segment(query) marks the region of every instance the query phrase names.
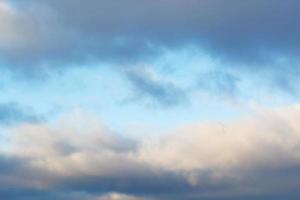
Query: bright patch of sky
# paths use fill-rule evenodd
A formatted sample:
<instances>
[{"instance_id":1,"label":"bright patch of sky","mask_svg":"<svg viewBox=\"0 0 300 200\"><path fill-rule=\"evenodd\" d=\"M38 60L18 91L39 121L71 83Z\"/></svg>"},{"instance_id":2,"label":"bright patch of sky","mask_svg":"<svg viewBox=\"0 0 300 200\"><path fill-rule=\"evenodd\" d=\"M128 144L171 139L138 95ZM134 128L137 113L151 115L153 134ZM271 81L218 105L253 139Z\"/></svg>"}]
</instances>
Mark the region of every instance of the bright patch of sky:
<instances>
[{"instance_id":1,"label":"bright patch of sky","mask_svg":"<svg viewBox=\"0 0 300 200\"><path fill-rule=\"evenodd\" d=\"M134 127L140 127L147 126L165 128L170 127L174 124L190 123L194 121L223 121L230 120L250 111L254 108L261 105L272 107L292 103L293 99L286 96L266 93L267 89L259 86L259 81L255 82L255 77L251 77L251 82L246 73L235 71L234 67L220 66L225 64L219 60L191 47L173 51L166 51L163 55L149 63L141 63L136 66L125 66L100 63L85 67L76 67L60 72L52 73L44 79L32 79L20 78L1 69L2 81L0 102L15 102L21 105L30 106L38 114L47 116L49 122L54 121L60 116L75 110L80 110L97 116L101 119L110 127L120 132L129 132ZM186 101L171 107L160 106L153 102L142 98L134 99L136 91L124 74L126 70L140 65L149 69L161 79L166 82L171 83L187 93ZM224 81L217 79L213 75L219 73L229 73L234 76L238 74L238 80L230 85L222 85ZM199 79L203 80L199 86ZM215 69L224 69L221 72ZM226 84L231 81L226 79Z\"/></svg>"}]
</instances>

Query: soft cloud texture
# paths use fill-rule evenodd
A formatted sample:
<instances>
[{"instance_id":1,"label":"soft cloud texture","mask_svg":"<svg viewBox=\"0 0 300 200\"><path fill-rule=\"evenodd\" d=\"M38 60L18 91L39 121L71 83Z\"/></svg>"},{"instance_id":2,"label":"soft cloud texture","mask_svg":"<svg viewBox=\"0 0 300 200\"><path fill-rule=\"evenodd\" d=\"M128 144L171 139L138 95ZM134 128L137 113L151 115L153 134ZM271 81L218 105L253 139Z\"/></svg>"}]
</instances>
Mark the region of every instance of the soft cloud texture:
<instances>
[{"instance_id":1,"label":"soft cloud texture","mask_svg":"<svg viewBox=\"0 0 300 200\"><path fill-rule=\"evenodd\" d=\"M266 3L259 0L246 1L234 0L189 0L185 1L177 0L159 0L154 1L140 0L126 0L119 2L88 0L83 3L77 0L47 0L43 1L31 0L25 1L1 0L0 9L0 67L22 74L34 74L38 76L46 72L60 71L65 72L68 67L82 67L91 68L99 63L121 67L140 64L152 66L155 60L163 57L166 52L175 52L182 49L197 49L210 56L215 60L220 60L220 64L214 69L215 73L220 75L215 82L211 82L203 87L208 93L216 88L226 95L236 95L236 81L245 78L255 86L258 80L262 85L278 89L294 96L298 95L299 89L296 83L299 72L299 38L299 30L297 23L300 17L297 8L300 3L296 0L272 0ZM162 85L158 85L150 79L141 79L143 72L140 74L126 73L125 76L136 85L140 84L137 90L148 98L152 98L161 104L175 105L182 101L176 94L182 95L187 92L182 90L174 84L162 79ZM236 77L228 77L227 68L235 70L244 75ZM204 82L213 78L209 76L200 82ZM199 65L199 69L207 67ZM187 67L183 64L180 68Z\"/></svg>"},{"instance_id":2,"label":"soft cloud texture","mask_svg":"<svg viewBox=\"0 0 300 200\"><path fill-rule=\"evenodd\" d=\"M133 85L134 89L133 91L136 91L136 98L132 98L132 100L145 97L151 99L149 100L154 100L154 104L157 103L167 107L176 105L185 102L187 99L187 94L183 89L176 87L174 83L166 81L157 73L150 67L145 67L147 66L141 67L138 66L127 69L125 72L129 82Z\"/></svg>"},{"instance_id":3,"label":"soft cloud texture","mask_svg":"<svg viewBox=\"0 0 300 200\"><path fill-rule=\"evenodd\" d=\"M193 0L184 1L177 0L147 1L127 0L119 2L89 0L83 3L77 0L73 1L63 0L39 1L33 0L22 2L2 0L0 9L2 24L0 37L2 54L1 59L10 62L27 60L32 63L64 61L68 63L93 58L134 61L141 56L153 55L159 52L161 48L171 48L182 47L192 44L205 49L219 56L235 60L249 60L254 61L273 60L275 56L294 57L298 55L298 40L299 28L295 25L300 17L297 8L300 3L296 0L289 0L285 1L275 0L264 2L257 0L252 1L226 0L205 0L201 1Z\"/></svg>"},{"instance_id":4,"label":"soft cloud texture","mask_svg":"<svg viewBox=\"0 0 300 200\"><path fill-rule=\"evenodd\" d=\"M299 1L295 0L247 0L126 0L118 1L96 0L30 0L24 1L0 0L0 71L1 77L0 132L0 199L17 200L174 200L295 199L299 198L300 172L300 128L298 124L300 117L300 105L292 105L287 94L298 95L299 57ZM281 109L261 110L253 117L239 118L243 111L253 105L271 107L280 104L289 104ZM89 111L103 119L95 118L77 113L65 114L78 108ZM204 122L203 119L224 119L224 122ZM228 100L236 99L242 102L232 102L228 109ZM152 106L141 107L139 101ZM47 115L37 115L33 110ZM137 134L137 138L127 136ZM234 114L235 120L229 121Z\"/></svg>"},{"instance_id":5,"label":"soft cloud texture","mask_svg":"<svg viewBox=\"0 0 300 200\"><path fill-rule=\"evenodd\" d=\"M4 103L0 104L0 125L12 125L20 123L37 123L43 121L43 116L41 116L37 114L29 107L24 107L14 102L10 102L8 103Z\"/></svg>"},{"instance_id":6,"label":"soft cloud texture","mask_svg":"<svg viewBox=\"0 0 300 200\"><path fill-rule=\"evenodd\" d=\"M9 139L9 147L1 151L1 179L2 191L0 195L10 195L11 200L15 194L7 194L13 190L24 191L24 199L35 199L29 195L69 194L84 193L95 197L100 196L105 199L113 198L114 195L102 196L108 194L119 193L124 195L115 195L115 197L134 199L136 197L158 199L195 199L204 198L218 199L252 197L262 197L272 195L284 196L288 194L292 197L297 195L297 185L299 185L299 167L300 163L299 150L300 130L297 122L300 116L299 106L294 106L272 111L266 111L251 119L247 119L222 124L210 123L202 123L178 128L163 137L146 141L123 138L100 125L96 119L84 117L75 119L79 120L76 126L72 125L76 121L64 120L54 128L47 125L23 125L13 130L13 134Z\"/></svg>"}]
</instances>

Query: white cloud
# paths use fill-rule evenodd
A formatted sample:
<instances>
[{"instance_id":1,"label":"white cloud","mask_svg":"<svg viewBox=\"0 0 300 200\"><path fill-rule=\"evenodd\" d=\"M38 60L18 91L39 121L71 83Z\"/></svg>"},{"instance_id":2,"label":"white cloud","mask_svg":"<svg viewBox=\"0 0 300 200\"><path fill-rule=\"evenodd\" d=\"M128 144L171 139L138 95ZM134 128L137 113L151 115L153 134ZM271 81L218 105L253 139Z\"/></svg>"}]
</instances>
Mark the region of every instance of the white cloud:
<instances>
[{"instance_id":1,"label":"white cloud","mask_svg":"<svg viewBox=\"0 0 300 200\"><path fill-rule=\"evenodd\" d=\"M99 123L92 118L86 117L74 117L74 119L64 120L54 128L44 124L35 125L29 124L21 126L13 130L13 135L10 139L10 154L20 157L24 157L30 160L32 165L39 168L48 170L63 175L77 175L81 173L93 175L108 174L116 173L119 169L117 163L121 162L125 164L124 167L130 167L132 158L132 152L134 149L134 143L128 139L123 138L106 129Z\"/></svg>"},{"instance_id":2,"label":"white cloud","mask_svg":"<svg viewBox=\"0 0 300 200\"><path fill-rule=\"evenodd\" d=\"M106 195L105 195L98 198L96 199L99 200L142 200L142 198L139 198L137 197L124 194L116 193L111 193ZM144 197L143 199L145 199Z\"/></svg>"},{"instance_id":3,"label":"white cloud","mask_svg":"<svg viewBox=\"0 0 300 200\"><path fill-rule=\"evenodd\" d=\"M173 132L150 141L134 140L127 139L117 135L104 127L94 119L85 117L70 119L69 123L65 122L51 126L43 124L24 125L13 130L14 134L10 139L10 148L6 151L2 151L2 155L26 160L30 169L52 174L53 178L49 178L41 176L36 176L31 180L45 187L53 187L57 184L61 184L62 177L75 181L77 177L80 184L85 177L94 178L104 177L119 180L121 185L125 185L133 180L142 180L143 184L153 187L153 181L159 181L155 184L160 184L160 179L148 179L152 176L160 177L169 174L180 177L184 177L192 192L199 195L242 194L270 194L274 192L284 193L300 184L299 180L300 168L300 127L298 123L300 116L300 106L296 105L282 109L264 112L254 117L226 123L204 123L188 125L180 128L175 126ZM213 193L209 190L223 186L227 189L215 189ZM120 197L111 194L107 198ZM132 184L133 189L139 186ZM175 184L171 181L165 184ZM11 174L14 179L19 179Z\"/></svg>"},{"instance_id":4,"label":"white cloud","mask_svg":"<svg viewBox=\"0 0 300 200\"><path fill-rule=\"evenodd\" d=\"M300 106L296 105L282 109L264 112L250 119L242 119L237 121L226 123L213 123L191 124L176 130L167 136L164 136L155 142L151 141L146 141L140 152L140 158L151 165L173 171L184 173L191 184L201 186L203 177L208 175L211 180L216 183L229 180L238 183L243 183L245 187L250 187L249 176L258 184L251 188L261 189L261 183L267 183L262 187L274 187L272 183L274 180L294 179L294 177L285 176L282 172L297 168L300 164L300 128L299 124L300 114ZM288 188L292 187L288 182L283 181L275 187ZM266 178L263 170L274 176Z\"/></svg>"}]
</instances>

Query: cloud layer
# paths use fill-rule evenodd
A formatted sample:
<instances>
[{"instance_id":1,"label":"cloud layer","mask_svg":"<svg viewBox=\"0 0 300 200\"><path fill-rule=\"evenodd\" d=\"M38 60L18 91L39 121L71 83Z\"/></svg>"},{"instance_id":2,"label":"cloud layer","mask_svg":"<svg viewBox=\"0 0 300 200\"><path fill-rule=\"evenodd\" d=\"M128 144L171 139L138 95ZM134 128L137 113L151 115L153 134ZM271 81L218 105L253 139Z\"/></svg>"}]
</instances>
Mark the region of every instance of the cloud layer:
<instances>
[{"instance_id":1,"label":"cloud layer","mask_svg":"<svg viewBox=\"0 0 300 200\"><path fill-rule=\"evenodd\" d=\"M41 1L33 0L21 2L10 0L0 0L0 24L1 28L0 39L0 69L4 68L24 75L33 74L40 76L44 73L56 71L66 72L65 68L74 67L91 68L99 63L120 68L130 65L136 66L155 65L158 59L164 59L165 52L174 52L184 49L190 50L195 49L220 62L212 71L220 77L209 74L200 83L211 81L202 88L208 93L212 90L219 90L225 95L239 95L236 90L237 80L245 79L253 85L259 83L264 86L275 88L290 94L297 96L299 92L298 84L299 66L299 30L297 23L300 17L297 8L300 3L296 0L272 0L266 3L259 0L248 1L230 0L205 0L169 1L125 0L121 2L108 2L103 0L71 1L51 0ZM180 103L187 92L165 80L156 83L149 77L144 78L144 73L125 73L124 75L132 83L136 85L135 89L138 93L163 105L169 104L174 105ZM232 77L231 71L237 71L238 77ZM199 69L207 67L196 63ZM185 63L176 68L186 68Z\"/></svg>"},{"instance_id":2,"label":"cloud layer","mask_svg":"<svg viewBox=\"0 0 300 200\"><path fill-rule=\"evenodd\" d=\"M300 117L300 110L299 105L273 111L264 112L253 118L223 124L213 123L201 123L177 128L169 134L152 140L138 140L125 138L105 128L95 119L86 117L76 118L77 122L70 120L64 120L54 127L44 124L35 125L31 124L25 125L12 129L12 133L8 147L1 151L1 188L0 196L9 199L45 199L52 195L64 199L72 199L70 195L84 199L135 199L139 198L160 199L217 199L254 197L264 199L268 196L289 196L294 199L298 194L300 157L299 153L300 130L297 122Z\"/></svg>"},{"instance_id":3,"label":"cloud layer","mask_svg":"<svg viewBox=\"0 0 300 200\"><path fill-rule=\"evenodd\" d=\"M38 1L34 0L21 2L2 0L0 8L1 22L1 29L0 40L1 60L9 62L20 62L39 63L63 61L69 63L93 58L134 61L141 56L144 58L160 52L161 48L183 47L191 44L206 49L219 57L225 57L231 60L245 60L254 61L273 60L274 56L297 57L299 46L299 29L296 24L300 17L297 9L299 2L295 0L289 0L285 1L275 0L264 2L258 0L246 1L232 0L228 1L220 0L206 0L202 1L190 0L182 2L178 0L174 1L165 0L159 1L147 1L127 0L120 2L113 2L90 0L84 2L78 1Z\"/></svg>"}]
</instances>

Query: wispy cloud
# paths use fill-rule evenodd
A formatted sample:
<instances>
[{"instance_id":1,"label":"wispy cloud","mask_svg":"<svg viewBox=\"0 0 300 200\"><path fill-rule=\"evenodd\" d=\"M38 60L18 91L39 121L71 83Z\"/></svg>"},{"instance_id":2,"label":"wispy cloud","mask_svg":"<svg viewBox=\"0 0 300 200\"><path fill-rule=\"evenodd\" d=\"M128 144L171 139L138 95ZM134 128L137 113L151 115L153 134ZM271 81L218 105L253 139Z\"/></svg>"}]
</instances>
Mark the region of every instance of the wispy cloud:
<instances>
[{"instance_id":1,"label":"wispy cloud","mask_svg":"<svg viewBox=\"0 0 300 200\"><path fill-rule=\"evenodd\" d=\"M187 95L186 91L178 87L173 83L165 80L161 78L159 74L155 72L153 68L144 66L144 67L137 66L139 67L133 67L126 70L125 71L127 78L134 88L135 95L139 98L149 98L155 102L162 105L167 107L177 105L183 103L187 101Z\"/></svg>"},{"instance_id":2,"label":"wispy cloud","mask_svg":"<svg viewBox=\"0 0 300 200\"><path fill-rule=\"evenodd\" d=\"M40 122L44 120L44 117L35 113L30 107L24 107L14 102L10 102L6 103L1 103L0 106L0 125L13 125L19 123L36 123Z\"/></svg>"}]
</instances>

